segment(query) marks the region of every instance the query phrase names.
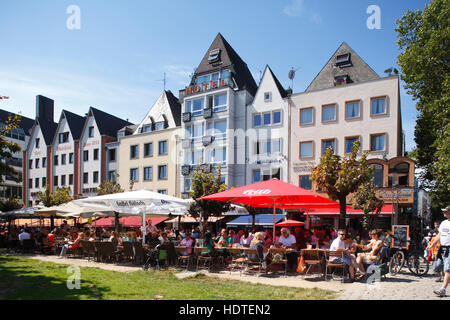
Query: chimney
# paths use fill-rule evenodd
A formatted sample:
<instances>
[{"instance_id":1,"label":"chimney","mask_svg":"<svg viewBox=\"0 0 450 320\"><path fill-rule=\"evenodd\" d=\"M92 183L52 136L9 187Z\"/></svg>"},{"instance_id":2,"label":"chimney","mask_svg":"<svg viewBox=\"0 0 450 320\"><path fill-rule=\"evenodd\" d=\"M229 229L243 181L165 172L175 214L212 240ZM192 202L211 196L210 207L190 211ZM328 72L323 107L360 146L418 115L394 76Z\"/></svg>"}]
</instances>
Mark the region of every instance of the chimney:
<instances>
[{"instance_id":1,"label":"chimney","mask_svg":"<svg viewBox=\"0 0 450 320\"><path fill-rule=\"evenodd\" d=\"M44 119L49 121L54 122L54 102L53 100L48 98L41 95L37 95L36 98L36 119Z\"/></svg>"}]
</instances>

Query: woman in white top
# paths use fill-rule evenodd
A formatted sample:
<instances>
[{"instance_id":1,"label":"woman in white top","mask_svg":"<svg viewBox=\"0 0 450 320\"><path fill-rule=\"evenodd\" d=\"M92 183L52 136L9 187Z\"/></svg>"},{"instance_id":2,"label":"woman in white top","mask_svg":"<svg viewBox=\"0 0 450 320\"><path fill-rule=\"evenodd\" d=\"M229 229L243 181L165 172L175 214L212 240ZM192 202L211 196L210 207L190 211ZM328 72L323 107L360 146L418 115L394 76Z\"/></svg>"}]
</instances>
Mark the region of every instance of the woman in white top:
<instances>
[{"instance_id":1,"label":"woman in white top","mask_svg":"<svg viewBox=\"0 0 450 320\"><path fill-rule=\"evenodd\" d=\"M353 242L353 246L360 248L365 251L371 250L368 252L358 253L356 260L358 264L358 268L364 277L365 271L363 263L367 264L371 264L377 257L379 251L383 245L383 241L379 239L382 233L382 230L372 230L369 234L372 238L368 245L364 246Z\"/></svg>"}]
</instances>

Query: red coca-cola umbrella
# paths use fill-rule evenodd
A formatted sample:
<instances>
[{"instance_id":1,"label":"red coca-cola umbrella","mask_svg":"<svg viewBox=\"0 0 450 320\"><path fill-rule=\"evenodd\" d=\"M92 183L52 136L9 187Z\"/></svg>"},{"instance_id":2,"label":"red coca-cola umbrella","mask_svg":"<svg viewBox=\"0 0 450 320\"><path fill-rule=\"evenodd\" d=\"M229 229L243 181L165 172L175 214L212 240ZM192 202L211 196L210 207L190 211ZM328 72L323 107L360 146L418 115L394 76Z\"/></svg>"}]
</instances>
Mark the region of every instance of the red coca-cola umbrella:
<instances>
[{"instance_id":1,"label":"red coca-cola umbrella","mask_svg":"<svg viewBox=\"0 0 450 320\"><path fill-rule=\"evenodd\" d=\"M278 227L291 227L305 225L305 223L303 222L289 219L284 221L277 223L276 226Z\"/></svg>"},{"instance_id":2,"label":"red coca-cola umbrella","mask_svg":"<svg viewBox=\"0 0 450 320\"><path fill-rule=\"evenodd\" d=\"M273 233L275 236L275 214L276 208L290 207L294 206L300 208L306 208L310 205L316 207L335 207L340 205L337 202L310 191L276 179L260 182L245 186L231 189L221 192L199 198L201 200L213 200L222 201L245 204L260 207L273 207Z\"/></svg>"}]
</instances>

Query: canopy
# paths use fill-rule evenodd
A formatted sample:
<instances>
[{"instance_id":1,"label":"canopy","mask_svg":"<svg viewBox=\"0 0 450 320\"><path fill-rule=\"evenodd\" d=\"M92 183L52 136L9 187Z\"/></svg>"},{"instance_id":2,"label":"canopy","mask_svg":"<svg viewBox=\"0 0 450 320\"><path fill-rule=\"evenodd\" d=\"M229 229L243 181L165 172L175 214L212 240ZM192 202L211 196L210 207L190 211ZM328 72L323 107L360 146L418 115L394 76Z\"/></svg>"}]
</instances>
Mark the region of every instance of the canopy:
<instances>
[{"instance_id":1,"label":"canopy","mask_svg":"<svg viewBox=\"0 0 450 320\"><path fill-rule=\"evenodd\" d=\"M106 207L103 208L99 207L92 207L84 206L84 207L77 205L72 201L71 202L65 203L57 206L47 207L37 210L36 209L36 214L41 215L47 215L65 217L79 217L86 218L94 216L95 213L102 213L102 215L114 216L114 212Z\"/></svg>"},{"instance_id":2,"label":"canopy","mask_svg":"<svg viewBox=\"0 0 450 320\"><path fill-rule=\"evenodd\" d=\"M252 217L251 215L247 215L245 216L241 216L227 223L227 226L231 227L242 226L248 226L246 227L252 226ZM258 226L264 226L271 227L273 224L273 216L270 214L258 214L256 215L255 216L255 225ZM284 219L285 215L283 214L276 214L275 217L275 221L279 221L283 219Z\"/></svg>"},{"instance_id":3,"label":"canopy","mask_svg":"<svg viewBox=\"0 0 450 320\"><path fill-rule=\"evenodd\" d=\"M198 223L200 222L200 218L199 217L197 218L187 215L180 218L180 222L181 223ZM224 217L209 216L207 220L207 222L212 223L214 223L224 218ZM178 220L179 218L176 218L166 221L166 223L173 223L178 222Z\"/></svg>"},{"instance_id":4,"label":"canopy","mask_svg":"<svg viewBox=\"0 0 450 320\"><path fill-rule=\"evenodd\" d=\"M273 207L273 234L275 234L275 208L294 204L300 207L307 207L308 205L321 206L331 206L335 207L339 205L336 201L331 200L318 194L288 183L283 182L277 179L272 179L241 187L231 189L199 198L205 200L213 200L233 202L255 206Z\"/></svg>"},{"instance_id":5,"label":"canopy","mask_svg":"<svg viewBox=\"0 0 450 320\"><path fill-rule=\"evenodd\" d=\"M11 216L28 217L35 216L35 211L36 211L43 208L43 206L35 206L33 207L29 207L18 209L13 210L6 212L2 212L1 211L0 216Z\"/></svg>"},{"instance_id":6,"label":"canopy","mask_svg":"<svg viewBox=\"0 0 450 320\"><path fill-rule=\"evenodd\" d=\"M332 207L330 208L312 209L308 211L308 214L314 216L336 215L340 214L339 208L336 208ZM363 211L358 209L354 209L350 206L351 207L347 206L346 212L347 216L360 216L364 215ZM393 206L391 205L383 205L383 206L380 212L380 215L392 215L393 213ZM375 213L369 213L369 216L374 216L377 214Z\"/></svg>"},{"instance_id":7,"label":"canopy","mask_svg":"<svg viewBox=\"0 0 450 320\"><path fill-rule=\"evenodd\" d=\"M277 227L289 227L305 225L305 223L300 221L293 220L287 219L289 220L286 220L276 224Z\"/></svg>"},{"instance_id":8,"label":"canopy","mask_svg":"<svg viewBox=\"0 0 450 320\"><path fill-rule=\"evenodd\" d=\"M142 219L139 217L134 216L130 216L128 217L124 217L119 219L119 222L122 226L127 227L141 227L142 225ZM115 219L112 217L106 217L104 218L98 219L95 223L96 228L97 227L113 227L115 224ZM158 217L156 218L150 218L146 219L146 224L150 222L154 225L158 224L168 219L167 217Z\"/></svg>"}]
</instances>

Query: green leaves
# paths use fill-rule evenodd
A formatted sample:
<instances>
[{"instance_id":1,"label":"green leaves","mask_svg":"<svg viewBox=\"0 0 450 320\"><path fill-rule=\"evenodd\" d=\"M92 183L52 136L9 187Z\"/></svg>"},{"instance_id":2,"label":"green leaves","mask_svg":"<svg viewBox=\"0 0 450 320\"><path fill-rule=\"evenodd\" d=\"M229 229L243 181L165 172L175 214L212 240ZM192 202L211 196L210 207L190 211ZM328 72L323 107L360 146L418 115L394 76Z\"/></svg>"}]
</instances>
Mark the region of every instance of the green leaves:
<instances>
[{"instance_id":1,"label":"green leaves","mask_svg":"<svg viewBox=\"0 0 450 320\"><path fill-rule=\"evenodd\" d=\"M44 192L39 191L38 196L40 203L46 207L56 206L65 203L69 202L73 200L73 198L70 194L70 189L69 187L65 187L57 188L57 190L53 194L48 184L44 190Z\"/></svg>"},{"instance_id":2,"label":"green leaves","mask_svg":"<svg viewBox=\"0 0 450 320\"><path fill-rule=\"evenodd\" d=\"M14 129L17 129L21 120L19 115L8 114L8 119L4 125L0 127L0 159L11 159L13 156L13 154L21 151L20 145L14 142L8 140L5 136L8 132ZM2 183L7 175L12 179L16 180L17 183L20 180L17 177L17 171L13 167L8 165L6 161L0 161L0 183Z\"/></svg>"}]
</instances>

